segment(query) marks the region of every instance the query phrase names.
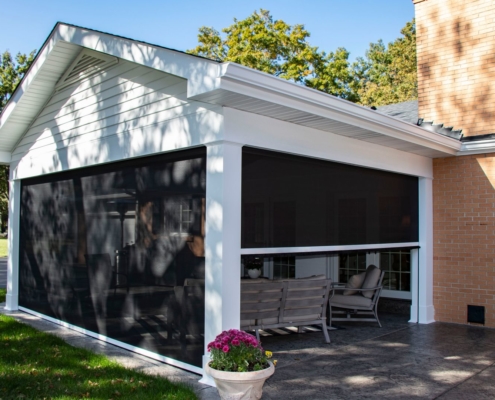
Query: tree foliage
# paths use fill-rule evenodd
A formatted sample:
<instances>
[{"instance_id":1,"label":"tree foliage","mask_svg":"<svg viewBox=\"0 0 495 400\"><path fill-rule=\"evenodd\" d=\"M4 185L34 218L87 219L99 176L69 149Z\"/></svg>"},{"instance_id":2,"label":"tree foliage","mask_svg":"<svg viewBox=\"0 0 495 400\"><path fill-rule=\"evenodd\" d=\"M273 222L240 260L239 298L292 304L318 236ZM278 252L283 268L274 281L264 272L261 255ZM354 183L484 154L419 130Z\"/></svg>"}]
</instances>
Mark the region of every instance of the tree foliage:
<instances>
[{"instance_id":1,"label":"tree foliage","mask_svg":"<svg viewBox=\"0 0 495 400\"><path fill-rule=\"evenodd\" d=\"M36 51L33 51L27 55L19 53L13 58L9 51L0 54L0 113L8 101L34 59ZM2 231L6 229L8 214L8 183L9 173L8 166L0 165L0 203L1 229Z\"/></svg>"},{"instance_id":2,"label":"tree foliage","mask_svg":"<svg viewBox=\"0 0 495 400\"><path fill-rule=\"evenodd\" d=\"M357 92L360 104L372 106L386 105L417 99L417 69L416 46L416 29L414 18L401 30L402 36L385 46L381 40L376 43L371 43L365 57L359 59L354 65L355 75L358 79Z\"/></svg>"},{"instance_id":3,"label":"tree foliage","mask_svg":"<svg viewBox=\"0 0 495 400\"><path fill-rule=\"evenodd\" d=\"M33 61L36 52L34 50L29 55L18 53L14 59L9 51L6 51L0 55L0 112L8 101L10 97Z\"/></svg>"},{"instance_id":4,"label":"tree foliage","mask_svg":"<svg viewBox=\"0 0 495 400\"><path fill-rule=\"evenodd\" d=\"M231 61L255 69L332 94L346 98L349 96L348 84L350 80L349 73L349 53L344 49L339 49L334 53L327 54L310 45L308 41L310 34L302 24L290 25L281 20L274 20L269 11L261 9L243 20L234 19L234 23L228 27L223 29L224 39L218 31L211 27L200 27L198 37L198 46L187 52L224 62Z\"/></svg>"},{"instance_id":5,"label":"tree foliage","mask_svg":"<svg viewBox=\"0 0 495 400\"><path fill-rule=\"evenodd\" d=\"M198 46L187 52L223 62L231 61L255 69L367 106L389 104L410 100L417 98L416 45L415 21L408 22L401 32L403 36L386 45L381 40L371 44L364 58L359 58L352 65L349 60L350 53L344 48L338 48L333 52L326 53L310 45L308 41L310 34L303 25L290 25L281 20L274 20L269 11L261 9L243 20L234 19L234 23L220 32L211 27L200 27L198 37Z\"/></svg>"}]
</instances>

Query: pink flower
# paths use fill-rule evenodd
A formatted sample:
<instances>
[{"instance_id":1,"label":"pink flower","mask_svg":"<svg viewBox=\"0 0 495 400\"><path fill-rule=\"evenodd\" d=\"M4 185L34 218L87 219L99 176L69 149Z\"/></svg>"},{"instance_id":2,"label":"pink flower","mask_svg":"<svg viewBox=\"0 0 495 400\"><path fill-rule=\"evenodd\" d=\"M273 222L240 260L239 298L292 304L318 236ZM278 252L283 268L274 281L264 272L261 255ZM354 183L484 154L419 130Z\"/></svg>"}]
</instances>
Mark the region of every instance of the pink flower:
<instances>
[{"instance_id":1,"label":"pink flower","mask_svg":"<svg viewBox=\"0 0 495 400\"><path fill-rule=\"evenodd\" d=\"M236 338L234 339L233 339L231 343L232 343L233 346L238 346L240 345L240 341Z\"/></svg>"},{"instance_id":2,"label":"pink flower","mask_svg":"<svg viewBox=\"0 0 495 400\"><path fill-rule=\"evenodd\" d=\"M215 341L214 346L216 349L221 349L222 347L222 343Z\"/></svg>"},{"instance_id":3,"label":"pink flower","mask_svg":"<svg viewBox=\"0 0 495 400\"><path fill-rule=\"evenodd\" d=\"M228 345L224 345L226 346L223 346L222 350L224 353L228 353L230 349Z\"/></svg>"}]
</instances>

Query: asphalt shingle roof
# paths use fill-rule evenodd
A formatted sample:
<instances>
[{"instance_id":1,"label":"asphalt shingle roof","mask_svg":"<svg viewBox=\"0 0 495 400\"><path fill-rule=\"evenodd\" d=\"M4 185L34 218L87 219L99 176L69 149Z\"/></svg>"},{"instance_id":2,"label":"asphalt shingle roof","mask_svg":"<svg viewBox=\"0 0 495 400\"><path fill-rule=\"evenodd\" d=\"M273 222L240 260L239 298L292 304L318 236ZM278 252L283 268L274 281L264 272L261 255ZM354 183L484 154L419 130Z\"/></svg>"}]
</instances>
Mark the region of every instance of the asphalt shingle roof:
<instances>
[{"instance_id":1,"label":"asphalt shingle roof","mask_svg":"<svg viewBox=\"0 0 495 400\"><path fill-rule=\"evenodd\" d=\"M417 124L419 116L418 115L418 100L409 101L400 103L377 107L377 111L403 120L413 124Z\"/></svg>"},{"instance_id":2,"label":"asphalt shingle roof","mask_svg":"<svg viewBox=\"0 0 495 400\"><path fill-rule=\"evenodd\" d=\"M421 118L419 118L418 111L418 101L416 100L389 105L377 107L377 111L387 115L401 119L405 121L422 127L427 130L460 140L462 137L462 130L454 130L453 127L446 127L442 124L436 124L432 121L425 121Z\"/></svg>"}]
</instances>

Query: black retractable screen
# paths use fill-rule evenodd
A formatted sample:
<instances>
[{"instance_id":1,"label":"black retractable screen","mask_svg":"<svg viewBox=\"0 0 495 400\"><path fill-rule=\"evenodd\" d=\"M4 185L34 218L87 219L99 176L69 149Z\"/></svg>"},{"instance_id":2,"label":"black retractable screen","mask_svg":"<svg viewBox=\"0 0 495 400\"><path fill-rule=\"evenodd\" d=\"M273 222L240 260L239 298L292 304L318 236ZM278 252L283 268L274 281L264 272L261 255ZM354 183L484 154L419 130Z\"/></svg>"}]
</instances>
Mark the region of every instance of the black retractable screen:
<instances>
[{"instance_id":1,"label":"black retractable screen","mask_svg":"<svg viewBox=\"0 0 495 400\"><path fill-rule=\"evenodd\" d=\"M20 305L30 309L134 346L201 367L204 343L204 228L206 177L206 149L197 149L61 173L23 181L21 190Z\"/></svg>"},{"instance_id":2,"label":"black retractable screen","mask_svg":"<svg viewBox=\"0 0 495 400\"><path fill-rule=\"evenodd\" d=\"M354 166L244 147L242 165L242 248L317 246L367 244L418 242L418 178L410 176Z\"/></svg>"}]
</instances>

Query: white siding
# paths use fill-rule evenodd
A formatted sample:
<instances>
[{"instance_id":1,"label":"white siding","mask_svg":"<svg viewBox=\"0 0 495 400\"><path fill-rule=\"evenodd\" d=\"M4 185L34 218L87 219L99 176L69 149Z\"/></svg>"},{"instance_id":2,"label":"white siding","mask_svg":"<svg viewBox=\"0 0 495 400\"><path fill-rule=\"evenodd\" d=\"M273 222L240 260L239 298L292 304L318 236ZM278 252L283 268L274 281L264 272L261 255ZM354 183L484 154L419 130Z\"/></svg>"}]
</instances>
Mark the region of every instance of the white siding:
<instances>
[{"instance_id":1,"label":"white siding","mask_svg":"<svg viewBox=\"0 0 495 400\"><path fill-rule=\"evenodd\" d=\"M18 143L12 153L12 162L16 165L14 176L20 178L139 156L195 146L216 140L222 139L223 127L222 107L187 99L187 81L176 76L121 60L118 64L110 67L104 72L58 91L54 92L47 103Z\"/></svg>"}]
</instances>

